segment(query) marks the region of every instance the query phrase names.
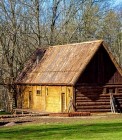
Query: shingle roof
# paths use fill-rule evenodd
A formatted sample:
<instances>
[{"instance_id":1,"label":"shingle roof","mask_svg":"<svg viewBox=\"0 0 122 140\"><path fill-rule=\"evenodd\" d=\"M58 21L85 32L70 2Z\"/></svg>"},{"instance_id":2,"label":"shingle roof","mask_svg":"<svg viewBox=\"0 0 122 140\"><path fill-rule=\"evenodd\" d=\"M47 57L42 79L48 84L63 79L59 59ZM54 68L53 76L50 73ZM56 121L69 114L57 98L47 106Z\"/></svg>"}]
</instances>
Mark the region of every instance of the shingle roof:
<instances>
[{"instance_id":1,"label":"shingle roof","mask_svg":"<svg viewBox=\"0 0 122 140\"><path fill-rule=\"evenodd\" d=\"M41 53L39 54L43 54L38 64L36 64L36 56L38 55L34 55L34 61L30 60L31 63L29 68L26 66L24 70L22 72L18 77L15 82L19 84L36 84L55 85L74 85L77 80L86 67L89 62L101 45L105 48L109 55L111 59L122 76L122 70L118 64L115 60L111 53L108 49L107 47L102 40L96 40L98 41L94 41L79 43L73 44L61 45L50 47L44 51L45 50L42 51L40 50Z\"/></svg>"}]
</instances>

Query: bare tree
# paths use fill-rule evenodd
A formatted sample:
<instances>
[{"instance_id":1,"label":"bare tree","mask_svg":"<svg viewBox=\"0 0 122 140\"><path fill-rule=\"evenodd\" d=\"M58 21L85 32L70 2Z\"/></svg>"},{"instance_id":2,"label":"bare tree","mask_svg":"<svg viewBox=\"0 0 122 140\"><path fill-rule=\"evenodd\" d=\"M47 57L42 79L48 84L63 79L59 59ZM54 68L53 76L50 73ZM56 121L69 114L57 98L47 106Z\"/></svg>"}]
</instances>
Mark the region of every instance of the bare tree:
<instances>
[{"instance_id":1,"label":"bare tree","mask_svg":"<svg viewBox=\"0 0 122 140\"><path fill-rule=\"evenodd\" d=\"M17 75L20 70L23 66L23 63L26 59L29 54L29 52L25 53L26 48L23 47L22 28L23 28L22 19L20 18L23 11L22 7L19 2L18 0L10 0L6 1L2 0L0 4L1 18L1 24L0 29L1 27L0 34L0 44L2 55L2 64L0 70L1 68L2 74L1 78L2 80L2 84L6 87L9 92L8 93L8 99L7 103L10 104L9 102L11 102L13 97L16 98L16 96L15 96L16 92L16 88L14 86L13 82ZM25 35L24 36L25 38Z\"/></svg>"},{"instance_id":2,"label":"bare tree","mask_svg":"<svg viewBox=\"0 0 122 140\"><path fill-rule=\"evenodd\" d=\"M111 47L111 49L118 58L118 62L122 63L122 31L121 27L122 21L122 17L121 10L117 12L110 7L110 1L106 0L1 0L0 3L0 79L5 88L9 92L8 97L6 93L3 99L8 99L8 104L14 94L16 99L16 89L13 83L14 80L17 76L19 72L23 69L25 61L27 61L32 52L37 48L45 46L60 44L70 43L75 42L80 42L88 40L103 39L109 43Z\"/></svg>"}]
</instances>

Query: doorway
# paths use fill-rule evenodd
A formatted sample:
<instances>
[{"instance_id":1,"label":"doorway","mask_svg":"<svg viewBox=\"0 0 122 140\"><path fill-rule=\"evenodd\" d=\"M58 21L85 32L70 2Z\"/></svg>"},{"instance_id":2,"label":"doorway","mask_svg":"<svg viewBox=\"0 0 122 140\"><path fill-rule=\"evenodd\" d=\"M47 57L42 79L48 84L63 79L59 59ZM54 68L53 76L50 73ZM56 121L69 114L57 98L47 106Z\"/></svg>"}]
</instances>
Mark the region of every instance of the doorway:
<instances>
[{"instance_id":1,"label":"doorway","mask_svg":"<svg viewBox=\"0 0 122 140\"><path fill-rule=\"evenodd\" d=\"M28 105L29 109L31 109L33 105L32 99L33 99L32 91L29 91L29 98L28 102L29 100Z\"/></svg>"},{"instance_id":2,"label":"doorway","mask_svg":"<svg viewBox=\"0 0 122 140\"><path fill-rule=\"evenodd\" d=\"M65 104L66 106L65 101L65 93L61 93L61 112L65 112Z\"/></svg>"}]
</instances>

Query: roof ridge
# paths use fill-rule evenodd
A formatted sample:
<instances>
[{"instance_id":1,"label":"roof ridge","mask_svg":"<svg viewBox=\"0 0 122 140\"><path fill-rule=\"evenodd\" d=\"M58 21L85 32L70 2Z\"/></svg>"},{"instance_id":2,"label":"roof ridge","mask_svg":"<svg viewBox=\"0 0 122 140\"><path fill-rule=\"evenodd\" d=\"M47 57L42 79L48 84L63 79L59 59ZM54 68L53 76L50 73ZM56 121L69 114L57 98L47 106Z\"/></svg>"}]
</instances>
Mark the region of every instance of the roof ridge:
<instances>
[{"instance_id":1,"label":"roof ridge","mask_svg":"<svg viewBox=\"0 0 122 140\"><path fill-rule=\"evenodd\" d=\"M72 43L68 44L67 42L67 44L57 45L53 46L49 46L48 48L61 47L59 46L63 47L69 45L70 46L82 44L87 44L88 42L88 44L93 43L97 42L96 43L100 42L100 43L104 42L102 39L100 40L96 40L88 41L77 43Z\"/></svg>"}]
</instances>

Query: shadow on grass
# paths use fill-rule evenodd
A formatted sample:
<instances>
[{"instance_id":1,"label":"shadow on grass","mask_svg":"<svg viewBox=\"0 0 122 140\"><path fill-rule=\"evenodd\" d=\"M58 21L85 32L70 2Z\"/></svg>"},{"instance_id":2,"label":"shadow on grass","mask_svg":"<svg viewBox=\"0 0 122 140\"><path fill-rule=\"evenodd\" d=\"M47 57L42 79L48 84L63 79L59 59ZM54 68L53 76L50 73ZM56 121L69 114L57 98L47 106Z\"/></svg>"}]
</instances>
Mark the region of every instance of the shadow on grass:
<instances>
[{"instance_id":1,"label":"shadow on grass","mask_svg":"<svg viewBox=\"0 0 122 140\"><path fill-rule=\"evenodd\" d=\"M122 123L96 123L98 124L84 125L80 124L68 125L35 125L19 126L8 128L4 128L0 130L0 139L18 139L23 138L23 140L26 139L46 139L61 139L65 138L68 139L75 138L73 139L81 138L96 137L96 135L114 133L114 136L116 132L117 133L121 132L122 128Z\"/></svg>"}]
</instances>

